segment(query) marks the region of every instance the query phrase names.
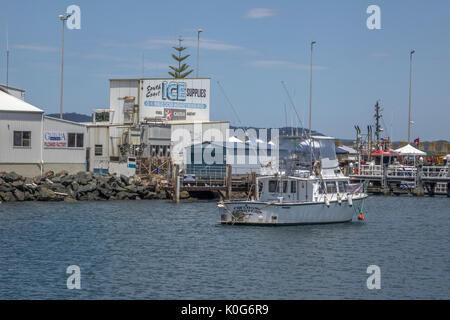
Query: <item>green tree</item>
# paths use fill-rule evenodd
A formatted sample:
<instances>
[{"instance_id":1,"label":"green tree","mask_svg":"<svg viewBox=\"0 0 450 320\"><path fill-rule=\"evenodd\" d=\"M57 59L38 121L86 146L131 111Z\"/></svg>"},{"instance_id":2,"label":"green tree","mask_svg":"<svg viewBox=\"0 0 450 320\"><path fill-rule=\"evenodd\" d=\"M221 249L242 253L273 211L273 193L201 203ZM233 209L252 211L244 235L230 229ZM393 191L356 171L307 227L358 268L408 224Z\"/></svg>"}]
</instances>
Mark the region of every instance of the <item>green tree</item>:
<instances>
[{"instance_id":1,"label":"green tree","mask_svg":"<svg viewBox=\"0 0 450 320\"><path fill-rule=\"evenodd\" d=\"M183 62L191 55L182 55L184 50L186 50L186 46L185 48L181 44L183 40L181 37L178 39L179 43L178 47L172 47L178 52L178 56L174 54L172 54L172 58L176 61L178 62L178 67L174 66L169 66L169 68L173 70L168 72L173 78L178 79L186 78L189 74L193 72L193 70L187 70L189 67L189 65Z\"/></svg>"}]
</instances>

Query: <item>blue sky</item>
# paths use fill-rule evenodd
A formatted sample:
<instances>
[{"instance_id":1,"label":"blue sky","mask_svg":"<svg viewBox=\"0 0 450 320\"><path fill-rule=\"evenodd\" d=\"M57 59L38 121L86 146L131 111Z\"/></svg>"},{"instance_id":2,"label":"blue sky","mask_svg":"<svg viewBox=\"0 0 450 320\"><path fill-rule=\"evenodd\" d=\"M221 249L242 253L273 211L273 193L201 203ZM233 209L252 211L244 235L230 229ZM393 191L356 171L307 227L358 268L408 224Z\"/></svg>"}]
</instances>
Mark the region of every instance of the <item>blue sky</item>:
<instances>
[{"instance_id":1,"label":"blue sky","mask_svg":"<svg viewBox=\"0 0 450 320\"><path fill-rule=\"evenodd\" d=\"M211 77L211 120L230 120L233 125L239 124L216 82L221 83L236 108L242 122L248 126L276 127L285 126L284 103L288 107L288 125L298 124L280 81L285 82L294 100L303 122L307 127L309 95L309 47L311 40L317 41L314 51L313 74L313 129L341 138L354 138L354 124L364 127L373 120L373 105L379 99L383 108L385 132L397 140L406 140L409 84L409 51L414 48L412 116L412 138L419 137L423 140L450 139L450 40L450 2L445 0L423 1L378 0L328 1L323 0L285 1L133 1L74 1L2 1L0 15L0 82L5 83L6 31L8 27L10 55L9 85L27 89L26 100L50 113L59 112L61 25L58 17L71 3L81 7L81 30L66 30L64 93L64 111L91 114L91 109L109 107L109 78L142 77L142 54L145 61L145 77L166 77L176 39L182 35L191 55L188 62L193 69L196 65L196 30L202 27L200 54L200 76ZM381 8L381 30L370 30L366 27L367 7L374 4Z\"/></svg>"}]
</instances>

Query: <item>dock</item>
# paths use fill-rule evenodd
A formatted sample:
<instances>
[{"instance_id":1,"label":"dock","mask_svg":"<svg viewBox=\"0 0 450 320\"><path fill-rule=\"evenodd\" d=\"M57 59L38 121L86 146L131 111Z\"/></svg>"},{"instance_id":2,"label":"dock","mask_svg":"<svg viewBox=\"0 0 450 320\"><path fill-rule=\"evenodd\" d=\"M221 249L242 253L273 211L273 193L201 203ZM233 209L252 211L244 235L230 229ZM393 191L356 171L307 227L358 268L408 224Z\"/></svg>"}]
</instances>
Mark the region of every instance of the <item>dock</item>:
<instances>
[{"instance_id":1,"label":"dock","mask_svg":"<svg viewBox=\"0 0 450 320\"><path fill-rule=\"evenodd\" d=\"M368 182L368 192L384 194L412 194L418 196L422 196L426 194L430 196L439 195L445 195L450 198L450 178L448 166L395 166L383 167L380 165L362 165L358 168L356 168L354 173L349 175L352 182Z\"/></svg>"},{"instance_id":2,"label":"dock","mask_svg":"<svg viewBox=\"0 0 450 320\"><path fill-rule=\"evenodd\" d=\"M201 174L197 174L194 179L193 177L180 174L180 170L178 165L173 165L172 176L169 183L164 186L164 189L172 195L174 202L180 202L180 193L184 191L199 198L207 198L216 192L221 198L228 199L232 199L232 192L241 192L251 196L252 190L254 193L256 182L256 173L242 174L232 174L232 166L227 164L225 172L219 172L212 170L206 170Z\"/></svg>"}]
</instances>

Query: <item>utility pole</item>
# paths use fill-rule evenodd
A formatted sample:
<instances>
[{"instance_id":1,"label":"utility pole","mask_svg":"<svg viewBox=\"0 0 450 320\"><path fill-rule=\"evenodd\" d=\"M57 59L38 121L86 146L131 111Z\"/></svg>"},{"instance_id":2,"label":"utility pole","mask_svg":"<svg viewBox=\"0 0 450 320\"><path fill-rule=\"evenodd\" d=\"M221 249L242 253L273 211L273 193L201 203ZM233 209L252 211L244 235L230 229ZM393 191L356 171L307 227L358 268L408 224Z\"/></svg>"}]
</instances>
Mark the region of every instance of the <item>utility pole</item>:
<instances>
[{"instance_id":1,"label":"utility pole","mask_svg":"<svg viewBox=\"0 0 450 320\"><path fill-rule=\"evenodd\" d=\"M9 87L9 42L8 31L7 29L6 38L6 86Z\"/></svg>"},{"instance_id":2,"label":"utility pole","mask_svg":"<svg viewBox=\"0 0 450 320\"><path fill-rule=\"evenodd\" d=\"M199 51L200 37L200 33L204 31L202 29L198 29L198 33L197 50L197 63L196 78L199 78Z\"/></svg>"},{"instance_id":3,"label":"utility pole","mask_svg":"<svg viewBox=\"0 0 450 320\"><path fill-rule=\"evenodd\" d=\"M61 20L62 24L62 51L61 70L61 84L60 103L60 119L63 119L63 83L64 63L64 25L65 23L71 15L72 14L62 14L64 15L59 15L59 19Z\"/></svg>"},{"instance_id":4,"label":"utility pole","mask_svg":"<svg viewBox=\"0 0 450 320\"><path fill-rule=\"evenodd\" d=\"M312 111L312 62L313 46L316 42L317 41L312 41L311 44L310 64L310 92L309 111L309 138L311 138L311 129Z\"/></svg>"}]
</instances>

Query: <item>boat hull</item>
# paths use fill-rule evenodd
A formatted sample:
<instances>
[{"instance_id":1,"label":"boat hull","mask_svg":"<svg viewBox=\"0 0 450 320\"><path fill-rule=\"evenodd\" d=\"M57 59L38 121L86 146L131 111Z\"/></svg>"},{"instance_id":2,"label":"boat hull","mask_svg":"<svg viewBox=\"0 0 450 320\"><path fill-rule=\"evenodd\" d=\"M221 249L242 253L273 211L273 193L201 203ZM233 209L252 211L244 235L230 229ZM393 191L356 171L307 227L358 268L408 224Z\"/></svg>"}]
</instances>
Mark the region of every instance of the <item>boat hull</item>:
<instances>
[{"instance_id":1,"label":"boat hull","mask_svg":"<svg viewBox=\"0 0 450 320\"><path fill-rule=\"evenodd\" d=\"M224 202L222 206L219 206L220 218L220 223L225 224L266 225L292 225L342 223L352 221L355 211L354 206L359 207L361 203L362 199L354 199L351 207L347 201L324 203L288 203L282 204L278 203L270 204L262 202L253 201L237 202Z\"/></svg>"}]
</instances>

